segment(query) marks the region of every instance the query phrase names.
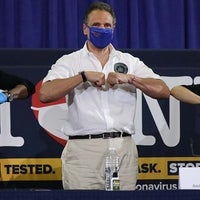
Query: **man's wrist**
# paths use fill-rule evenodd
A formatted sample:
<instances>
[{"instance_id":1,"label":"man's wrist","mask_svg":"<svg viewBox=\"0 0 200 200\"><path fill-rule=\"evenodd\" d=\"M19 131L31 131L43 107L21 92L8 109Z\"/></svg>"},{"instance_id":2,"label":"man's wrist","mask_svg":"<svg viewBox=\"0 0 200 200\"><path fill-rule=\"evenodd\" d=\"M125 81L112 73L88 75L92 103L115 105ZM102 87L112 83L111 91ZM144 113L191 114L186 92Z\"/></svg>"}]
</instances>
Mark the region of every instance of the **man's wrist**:
<instances>
[{"instance_id":1,"label":"man's wrist","mask_svg":"<svg viewBox=\"0 0 200 200\"><path fill-rule=\"evenodd\" d=\"M87 80L87 78L85 74L85 71L82 71L78 73L81 75L83 82L86 82Z\"/></svg>"}]
</instances>

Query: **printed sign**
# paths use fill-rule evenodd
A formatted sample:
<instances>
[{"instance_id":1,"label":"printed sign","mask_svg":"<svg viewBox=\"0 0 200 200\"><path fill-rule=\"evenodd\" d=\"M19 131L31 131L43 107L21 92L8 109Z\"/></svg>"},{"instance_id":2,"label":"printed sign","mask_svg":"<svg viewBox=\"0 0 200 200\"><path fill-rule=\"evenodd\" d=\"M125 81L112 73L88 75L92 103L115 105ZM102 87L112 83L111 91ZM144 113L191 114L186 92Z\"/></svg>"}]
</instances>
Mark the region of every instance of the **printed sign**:
<instances>
[{"instance_id":1,"label":"printed sign","mask_svg":"<svg viewBox=\"0 0 200 200\"><path fill-rule=\"evenodd\" d=\"M17 73L27 78L31 74L32 81L36 84L36 93L31 97L25 100L15 101L0 105L1 113L0 152L1 156L0 163L0 168L1 188L18 188L26 186L28 188L46 188L50 189L57 188L62 189L61 180L61 164L60 157L65 144L67 143L67 137L60 131L66 116L66 102L65 97L59 100L51 103L44 104L39 101L38 96L38 91L41 85L41 78L45 76L48 70L47 66L43 67L28 66L28 68L18 67ZM200 167L200 152L199 148L200 140L200 125L199 121L200 111L200 106L182 103L172 97L162 100L153 99L149 97L137 90L137 104L135 124L136 131L133 137L137 145L138 149L139 157L137 190L178 190L179 167ZM196 75L200 73L199 68L194 71L190 69L183 69L157 68L158 74L170 74L167 76L161 76L170 88L174 86L183 84L188 85L200 83L200 77ZM8 73L13 73L13 68L6 68ZM117 68L122 69L121 65Z\"/></svg>"}]
</instances>

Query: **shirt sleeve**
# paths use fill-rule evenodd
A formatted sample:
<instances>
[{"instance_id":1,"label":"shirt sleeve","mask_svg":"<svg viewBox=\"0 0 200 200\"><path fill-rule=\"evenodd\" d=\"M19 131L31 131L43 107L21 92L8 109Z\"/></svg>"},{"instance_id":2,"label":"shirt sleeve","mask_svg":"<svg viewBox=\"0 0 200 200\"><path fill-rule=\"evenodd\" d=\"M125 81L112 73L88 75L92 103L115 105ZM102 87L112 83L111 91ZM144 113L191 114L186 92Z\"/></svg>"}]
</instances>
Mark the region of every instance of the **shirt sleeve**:
<instances>
[{"instance_id":1,"label":"shirt sleeve","mask_svg":"<svg viewBox=\"0 0 200 200\"><path fill-rule=\"evenodd\" d=\"M131 66L131 73L135 75L136 76L143 78L151 78L162 79L160 75L156 73L148 66L142 61L140 59L129 54L125 54L127 55L127 58L129 62L129 66Z\"/></svg>"},{"instance_id":2,"label":"shirt sleeve","mask_svg":"<svg viewBox=\"0 0 200 200\"><path fill-rule=\"evenodd\" d=\"M52 65L46 76L44 77L43 82L43 83L47 81L52 81L50 80L58 79L67 78L73 75L74 73L72 69L72 62L70 61L70 57L68 56L64 56L62 57L56 61L56 63Z\"/></svg>"}]
</instances>

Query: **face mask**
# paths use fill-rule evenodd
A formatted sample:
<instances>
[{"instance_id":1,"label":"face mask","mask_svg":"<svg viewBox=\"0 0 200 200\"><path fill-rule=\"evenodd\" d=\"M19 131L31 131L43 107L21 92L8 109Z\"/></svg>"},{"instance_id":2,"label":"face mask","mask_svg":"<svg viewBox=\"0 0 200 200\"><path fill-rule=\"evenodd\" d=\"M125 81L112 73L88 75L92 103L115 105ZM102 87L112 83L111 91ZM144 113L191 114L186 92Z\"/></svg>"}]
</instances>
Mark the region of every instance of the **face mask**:
<instances>
[{"instance_id":1,"label":"face mask","mask_svg":"<svg viewBox=\"0 0 200 200\"><path fill-rule=\"evenodd\" d=\"M109 28L105 28L89 27L88 25L89 31L90 29L89 41L92 42L93 45L98 48L105 48L107 45L111 43L113 36L113 29Z\"/></svg>"}]
</instances>

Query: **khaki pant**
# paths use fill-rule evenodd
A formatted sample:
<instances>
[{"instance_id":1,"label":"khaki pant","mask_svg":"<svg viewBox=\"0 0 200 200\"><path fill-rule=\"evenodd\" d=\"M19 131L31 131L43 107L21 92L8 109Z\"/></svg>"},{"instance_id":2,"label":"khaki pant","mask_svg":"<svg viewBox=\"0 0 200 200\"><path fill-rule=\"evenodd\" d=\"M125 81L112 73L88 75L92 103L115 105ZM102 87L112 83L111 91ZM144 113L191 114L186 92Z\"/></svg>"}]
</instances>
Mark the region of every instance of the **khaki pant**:
<instances>
[{"instance_id":1,"label":"khaki pant","mask_svg":"<svg viewBox=\"0 0 200 200\"><path fill-rule=\"evenodd\" d=\"M136 146L132 137L119 137L121 138L103 139L80 139L68 140L68 141L62 153L61 160L62 158L62 174L63 188L68 189L103 190L105 189L105 171L104 173L105 165L105 158L109 147L115 147L120 158L120 168L119 172L120 182L120 190L135 190L138 171L138 154Z\"/></svg>"}]
</instances>

